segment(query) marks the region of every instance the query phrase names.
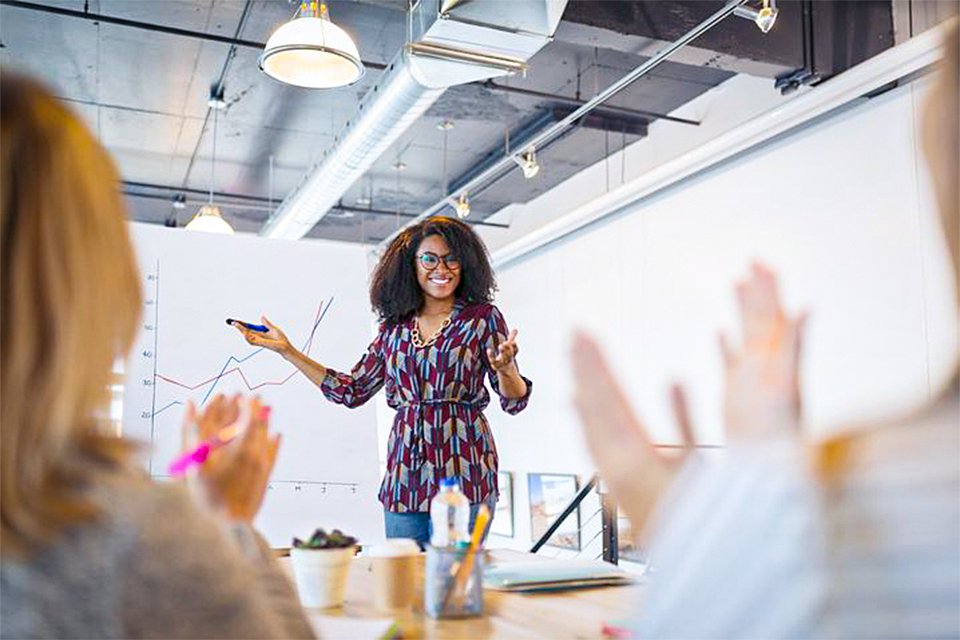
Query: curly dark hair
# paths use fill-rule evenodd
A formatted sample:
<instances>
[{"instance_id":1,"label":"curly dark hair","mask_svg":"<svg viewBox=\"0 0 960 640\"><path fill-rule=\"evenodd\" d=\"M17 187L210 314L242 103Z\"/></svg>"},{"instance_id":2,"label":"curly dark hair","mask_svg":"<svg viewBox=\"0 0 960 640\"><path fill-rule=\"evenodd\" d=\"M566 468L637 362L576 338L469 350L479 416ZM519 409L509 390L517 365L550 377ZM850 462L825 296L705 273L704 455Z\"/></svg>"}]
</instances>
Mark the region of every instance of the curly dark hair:
<instances>
[{"instance_id":1,"label":"curly dark hair","mask_svg":"<svg viewBox=\"0 0 960 640\"><path fill-rule=\"evenodd\" d=\"M393 240L380 260L373 274L370 289L371 304L381 321L391 324L402 322L420 309L424 302L424 296L417 279L416 252L423 239L432 235L438 235L444 238L452 253L460 259L461 267L459 284L455 292L456 298L467 303L492 302L497 287L487 250L482 241L468 225L456 219L436 215L407 228Z\"/></svg>"}]
</instances>

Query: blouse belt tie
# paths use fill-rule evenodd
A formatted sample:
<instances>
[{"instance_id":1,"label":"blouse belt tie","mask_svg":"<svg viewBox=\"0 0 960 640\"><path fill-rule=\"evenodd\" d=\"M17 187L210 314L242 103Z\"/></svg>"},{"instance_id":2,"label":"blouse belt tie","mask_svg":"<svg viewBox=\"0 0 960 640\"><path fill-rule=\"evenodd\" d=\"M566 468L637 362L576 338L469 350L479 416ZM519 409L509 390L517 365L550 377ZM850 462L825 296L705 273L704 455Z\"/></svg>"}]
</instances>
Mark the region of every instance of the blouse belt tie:
<instances>
[{"instance_id":1,"label":"blouse belt tie","mask_svg":"<svg viewBox=\"0 0 960 640\"><path fill-rule=\"evenodd\" d=\"M400 404L397 408L412 408L414 412L412 443L416 456L421 462L426 460L426 454L424 444L424 430L423 407L434 407L444 405L456 405L468 407L474 407L473 403L468 401L449 399L429 399L427 400L413 400Z\"/></svg>"}]
</instances>

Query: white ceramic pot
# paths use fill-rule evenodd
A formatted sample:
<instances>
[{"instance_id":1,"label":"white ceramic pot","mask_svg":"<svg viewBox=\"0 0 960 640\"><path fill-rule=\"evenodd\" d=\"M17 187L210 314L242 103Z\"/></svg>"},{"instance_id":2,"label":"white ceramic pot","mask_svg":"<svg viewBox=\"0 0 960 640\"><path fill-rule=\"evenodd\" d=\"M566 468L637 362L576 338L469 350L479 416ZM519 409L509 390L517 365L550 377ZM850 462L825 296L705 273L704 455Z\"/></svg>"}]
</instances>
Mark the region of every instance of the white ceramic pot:
<instances>
[{"instance_id":1,"label":"white ceramic pot","mask_svg":"<svg viewBox=\"0 0 960 640\"><path fill-rule=\"evenodd\" d=\"M355 553L354 547L331 549L311 549L291 548L290 554L300 600L304 607L325 608L338 607L342 605L350 566Z\"/></svg>"}]
</instances>

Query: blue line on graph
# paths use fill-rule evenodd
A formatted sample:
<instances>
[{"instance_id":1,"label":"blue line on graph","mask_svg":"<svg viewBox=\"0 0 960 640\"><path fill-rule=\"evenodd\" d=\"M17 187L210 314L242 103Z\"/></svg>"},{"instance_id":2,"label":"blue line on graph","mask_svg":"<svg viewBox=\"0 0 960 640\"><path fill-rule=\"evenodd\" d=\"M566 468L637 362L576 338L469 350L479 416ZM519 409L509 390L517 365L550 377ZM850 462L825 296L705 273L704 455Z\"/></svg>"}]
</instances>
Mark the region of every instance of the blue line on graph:
<instances>
[{"instance_id":1,"label":"blue line on graph","mask_svg":"<svg viewBox=\"0 0 960 640\"><path fill-rule=\"evenodd\" d=\"M230 366L231 362L242 363L248 360L254 356L265 350L265 349L261 347L242 359L238 359L234 356L230 356L225 363L219 373L214 380L212 385L203 399L200 404L203 406L210 396L226 370Z\"/></svg>"},{"instance_id":2,"label":"blue line on graph","mask_svg":"<svg viewBox=\"0 0 960 640\"><path fill-rule=\"evenodd\" d=\"M242 359L238 359L234 356L230 356L227 360L200 404L202 407L211 395L225 372L232 362L242 363L265 350L262 346ZM311 342L320 323L329 309L333 302L334 298L332 296L329 301L314 324L310 333L302 348L306 350L306 345Z\"/></svg>"},{"instance_id":3,"label":"blue line on graph","mask_svg":"<svg viewBox=\"0 0 960 640\"><path fill-rule=\"evenodd\" d=\"M153 415L154 417L158 415L168 409L176 405L183 405L184 403L180 401L173 401L160 409L154 412Z\"/></svg>"}]
</instances>

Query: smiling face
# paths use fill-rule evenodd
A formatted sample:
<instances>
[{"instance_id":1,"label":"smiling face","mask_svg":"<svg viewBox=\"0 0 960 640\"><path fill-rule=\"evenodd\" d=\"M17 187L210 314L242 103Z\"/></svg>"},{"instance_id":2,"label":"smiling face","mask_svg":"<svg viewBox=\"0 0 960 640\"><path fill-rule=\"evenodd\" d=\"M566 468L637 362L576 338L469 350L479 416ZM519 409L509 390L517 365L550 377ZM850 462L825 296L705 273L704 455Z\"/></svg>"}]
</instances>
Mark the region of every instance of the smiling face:
<instances>
[{"instance_id":1,"label":"smiling face","mask_svg":"<svg viewBox=\"0 0 960 640\"><path fill-rule=\"evenodd\" d=\"M453 298L461 279L461 269L459 265L452 270L447 264L453 256L446 240L441 235L429 235L422 240L416 252L416 266L418 283L425 296L437 300L447 300ZM430 258L422 259L423 254L431 254L440 259L431 261L437 265L431 269Z\"/></svg>"}]
</instances>

